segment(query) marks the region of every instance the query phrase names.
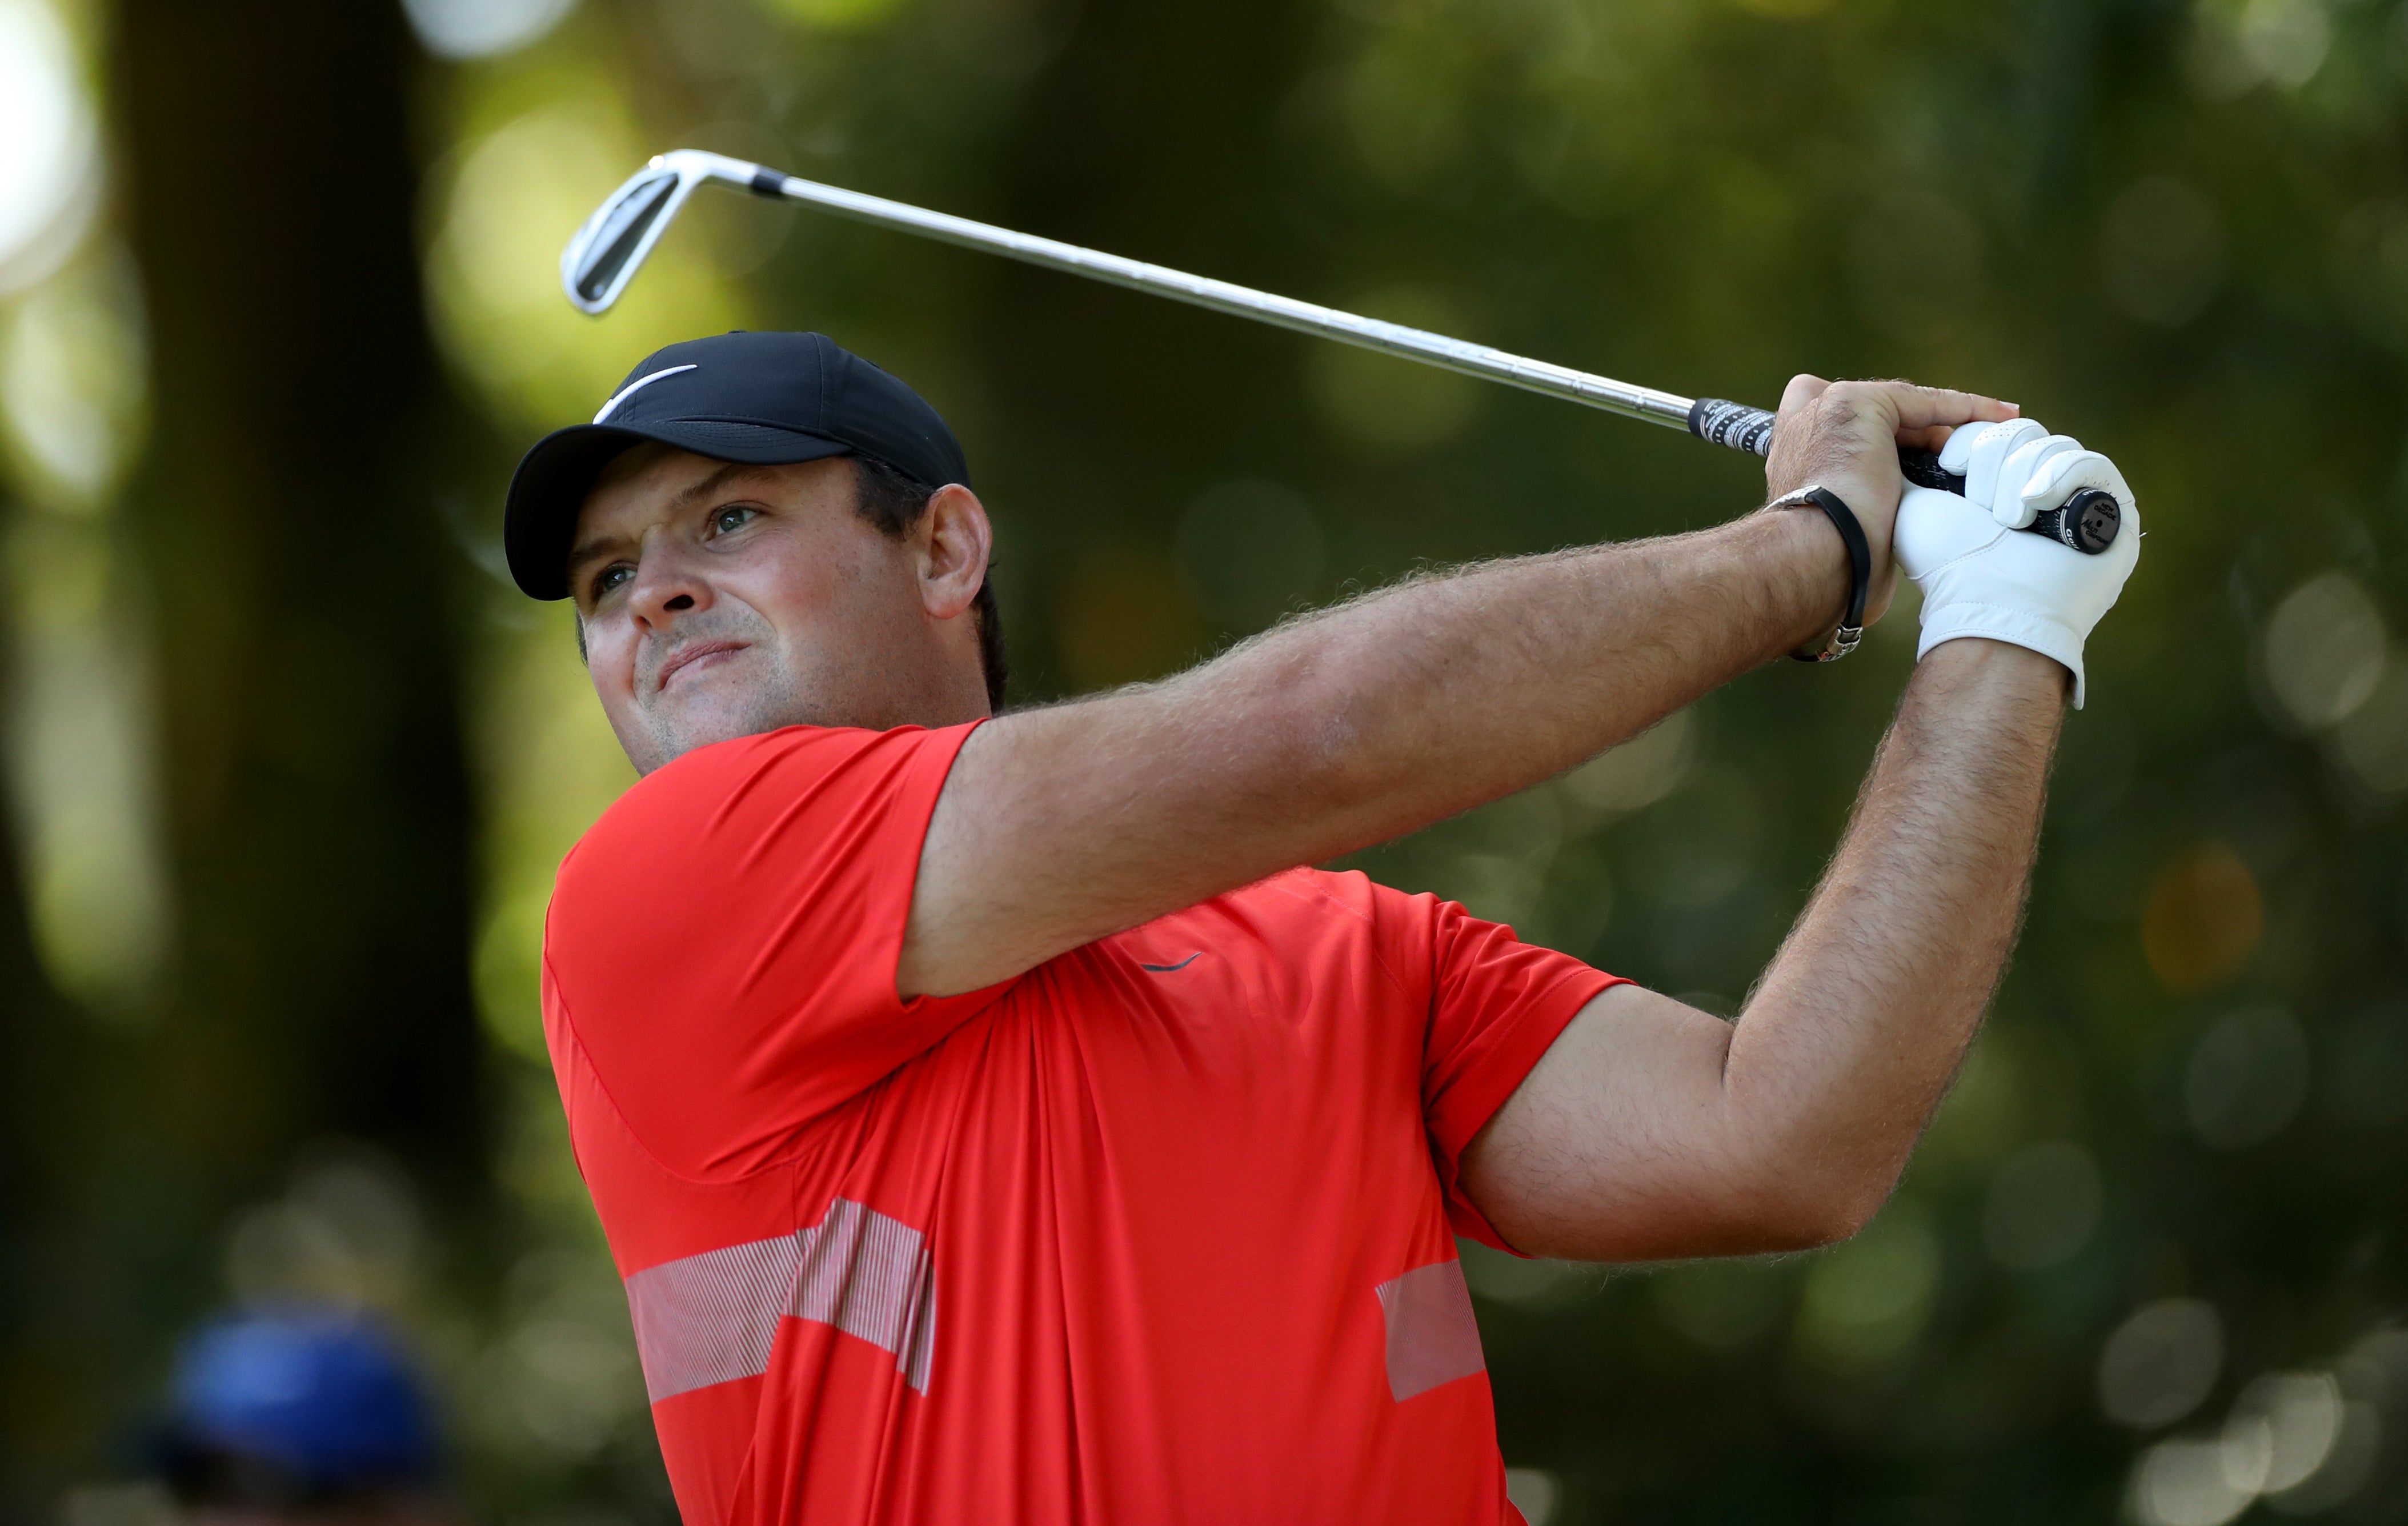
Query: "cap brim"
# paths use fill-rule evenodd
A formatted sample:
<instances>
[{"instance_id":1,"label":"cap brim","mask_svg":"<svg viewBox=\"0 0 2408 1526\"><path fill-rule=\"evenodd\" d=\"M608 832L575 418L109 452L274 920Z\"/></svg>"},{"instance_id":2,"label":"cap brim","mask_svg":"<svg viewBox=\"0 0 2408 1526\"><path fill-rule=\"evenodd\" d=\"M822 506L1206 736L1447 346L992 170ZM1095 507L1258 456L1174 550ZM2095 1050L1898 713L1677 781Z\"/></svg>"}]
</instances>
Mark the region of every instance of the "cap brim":
<instances>
[{"instance_id":1,"label":"cap brim","mask_svg":"<svg viewBox=\"0 0 2408 1526\"><path fill-rule=\"evenodd\" d=\"M529 597L552 601L568 597L567 563L580 511L596 481L611 461L632 446L648 441L666 444L713 459L752 465L784 465L853 453L853 446L828 438L771 425L734 421L695 419L628 425L580 425L557 430L531 447L515 472L505 502L504 550L515 583Z\"/></svg>"}]
</instances>

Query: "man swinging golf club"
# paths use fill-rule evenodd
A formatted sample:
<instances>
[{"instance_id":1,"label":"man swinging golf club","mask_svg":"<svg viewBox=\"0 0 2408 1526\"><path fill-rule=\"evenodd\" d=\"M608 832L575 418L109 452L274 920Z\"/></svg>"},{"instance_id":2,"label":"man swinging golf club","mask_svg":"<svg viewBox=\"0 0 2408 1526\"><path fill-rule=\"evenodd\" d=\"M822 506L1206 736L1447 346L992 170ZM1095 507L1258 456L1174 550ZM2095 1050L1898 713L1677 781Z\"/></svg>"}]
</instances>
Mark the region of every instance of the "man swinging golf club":
<instances>
[{"instance_id":1,"label":"man swinging golf club","mask_svg":"<svg viewBox=\"0 0 2408 1526\"><path fill-rule=\"evenodd\" d=\"M1004 676L985 514L947 425L904 384L818 335L736 334L673 346L642 362L594 422L549 436L522 463L507 510L509 565L530 596L573 598L596 694L642 777L564 862L546 932L545 1018L577 1154L625 1283L656 1425L687 1521L1510 1522L1490 1395L1455 1234L1528 1255L1633 1261L1799 1249L1850 1235L1883 1203L1972 1033L2015 933L2061 711L2083 697L2083 643L2134 565L2140 524L2113 466L1985 397L1899 383L1792 382L1777 419L1767 507L1701 533L1492 563L1404 583L1288 623L1174 679L996 718ZM1826 878L1734 1024L1618 980L1438 900L1308 867L1541 782L1780 654L1840 655L1886 604L1900 569L1923 586L1921 656ZM2115 492L2124 527L2100 556L2001 527L2081 483ZM1898 449L1942 439L1965 495L1901 488Z\"/></svg>"}]
</instances>

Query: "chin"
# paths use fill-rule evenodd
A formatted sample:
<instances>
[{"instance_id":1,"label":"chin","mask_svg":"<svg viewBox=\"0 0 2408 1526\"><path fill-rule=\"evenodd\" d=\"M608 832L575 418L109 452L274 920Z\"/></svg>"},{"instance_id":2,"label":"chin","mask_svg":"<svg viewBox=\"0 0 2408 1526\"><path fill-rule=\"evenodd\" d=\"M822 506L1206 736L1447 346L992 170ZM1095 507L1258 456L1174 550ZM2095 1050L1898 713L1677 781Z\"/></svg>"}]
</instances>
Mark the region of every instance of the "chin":
<instances>
[{"instance_id":1,"label":"chin","mask_svg":"<svg viewBox=\"0 0 2408 1526\"><path fill-rule=\"evenodd\" d=\"M634 727L616 727L624 751L640 772L648 772L698 748L804 723L808 719L788 703L766 702L770 697L755 693L697 693L635 717Z\"/></svg>"}]
</instances>

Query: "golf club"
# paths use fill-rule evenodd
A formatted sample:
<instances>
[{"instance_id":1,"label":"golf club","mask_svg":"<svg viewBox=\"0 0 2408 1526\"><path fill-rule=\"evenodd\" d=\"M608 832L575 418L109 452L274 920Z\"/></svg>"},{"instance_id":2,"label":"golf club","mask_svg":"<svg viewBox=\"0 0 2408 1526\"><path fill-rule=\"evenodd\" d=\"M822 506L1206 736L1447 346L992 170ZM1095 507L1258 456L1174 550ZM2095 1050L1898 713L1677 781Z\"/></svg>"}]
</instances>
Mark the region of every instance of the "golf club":
<instances>
[{"instance_id":1,"label":"golf club","mask_svg":"<svg viewBox=\"0 0 2408 1526\"><path fill-rule=\"evenodd\" d=\"M1771 412L1722 399L1683 397L1423 331L834 187L703 151L680 150L656 157L612 194L574 235L562 254L561 272L566 295L580 310L599 315L615 302L697 185L716 181L767 197L809 203L858 221L902 230L1352 344L1691 433L1711 442L1765 456L1769 453L1775 418ZM2088 554L2107 550L2120 529L2120 507L2111 493L2086 488L2026 527ZM1918 485L1962 492L1963 479L1943 472L1930 452L1900 450L1901 470Z\"/></svg>"}]
</instances>

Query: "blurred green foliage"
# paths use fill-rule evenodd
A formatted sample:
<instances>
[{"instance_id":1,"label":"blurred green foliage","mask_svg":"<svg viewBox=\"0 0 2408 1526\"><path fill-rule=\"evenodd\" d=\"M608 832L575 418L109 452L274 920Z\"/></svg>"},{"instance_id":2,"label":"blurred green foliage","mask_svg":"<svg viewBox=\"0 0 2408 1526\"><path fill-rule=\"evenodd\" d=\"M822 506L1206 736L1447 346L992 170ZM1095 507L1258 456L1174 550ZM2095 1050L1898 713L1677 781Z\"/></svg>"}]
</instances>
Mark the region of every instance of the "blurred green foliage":
<instances>
[{"instance_id":1,"label":"blurred green foliage","mask_svg":"<svg viewBox=\"0 0 2408 1526\"><path fill-rule=\"evenodd\" d=\"M1516 1489L1555 1521L2225 1521L2245 1511L2408 1520L2408 996L2401 989L2408 592L2408 4L2385 0L2031 0L1979 8L1804 0L592 0L494 57L428 57L389 7L341 19L262 0L194 12L127 0L84 20L126 187L90 252L7 310L21 331L73 280L100 335L148 334L150 449L131 487L56 488L21 441L9 573L18 595L98 590L60 616L17 618L19 667L37 672L62 629L138 648L150 701L173 950L139 980L76 941L70 852L26 766L62 715L16 692L24 897L0 900L7 1043L6 1390L13 1510L48 1516L66 1485L106 1477L178 1324L232 1292L307 1288L398 1309L449 1382L472 1504L494 1519L666 1519L617 1292L565 1150L534 1016L534 955L552 863L628 777L583 690L566 622L499 578L496 506L514 453L538 430L583 415L650 347L730 324L821 328L920 386L955 423L1002 535L998 574L1022 702L1168 672L1300 608L1426 565L1713 524L1756 501L1752 464L1665 432L883 232L730 197L698 203L616 313L595 324L556 297L552 263L570 227L648 151L711 147L839 184L1429 327L1658 387L1771 402L1789 373L1905 375L1992 392L2117 455L2143 499L2150 554L2092 646L2089 708L2071 723L2025 942L1991 1024L1895 1202L1859 1241L1811 1258L1607 1274L1468 1252ZM1761 671L1568 778L1361 857L1360 866L1727 1014L1802 904L1913 656L1911 608L1842 667ZM103 364L95 418L143 415ZM246 147L291 175L245 182Z\"/></svg>"}]
</instances>

